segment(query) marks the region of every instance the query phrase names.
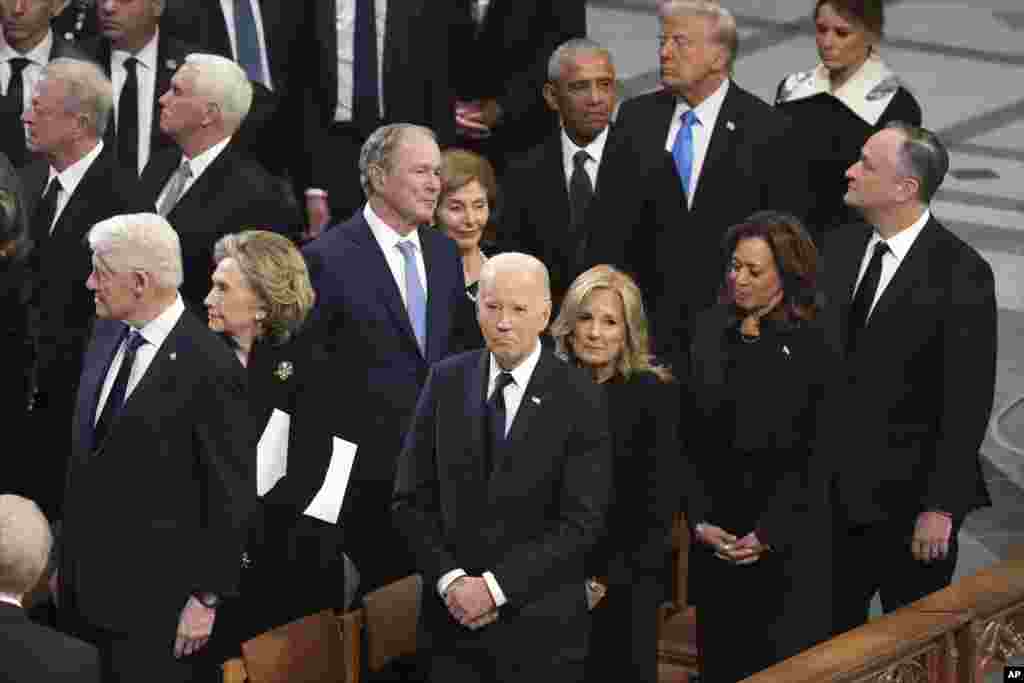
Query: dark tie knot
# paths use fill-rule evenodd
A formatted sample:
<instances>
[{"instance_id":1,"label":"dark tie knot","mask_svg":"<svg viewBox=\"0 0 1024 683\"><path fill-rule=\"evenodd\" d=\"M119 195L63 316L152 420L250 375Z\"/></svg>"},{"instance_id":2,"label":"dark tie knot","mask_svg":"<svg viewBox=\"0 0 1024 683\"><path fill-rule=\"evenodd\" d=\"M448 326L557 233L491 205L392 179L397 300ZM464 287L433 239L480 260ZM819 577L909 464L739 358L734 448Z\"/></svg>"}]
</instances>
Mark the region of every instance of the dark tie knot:
<instances>
[{"instance_id":1,"label":"dark tie knot","mask_svg":"<svg viewBox=\"0 0 1024 683\"><path fill-rule=\"evenodd\" d=\"M129 329L125 343L125 355L134 355L137 350L144 344L146 343L146 339L136 329Z\"/></svg>"},{"instance_id":2,"label":"dark tie knot","mask_svg":"<svg viewBox=\"0 0 1024 683\"><path fill-rule=\"evenodd\" d=\"M44 196L52 196L55 198L58 193L63 189L58 176L54 176L50 181L45 193L44 192Z\"/></svg>"},{"instance_id":3,"label":"dark tie knot","mask_svg":"<svg viewBox=\"0 0 1024 683\"><path fill-rule=\"evenodd\" d=\"M130 57L125 60L124 65L125 70L130 74L128 75L134 75L136 68L138 64L138 60L134 57Z\"/></svg>"},{"instance_id":4,"label":"dark tie knot","mask_svg":"<svg viewBox=\"0 0 1024 683\"><path fill-rule=\"evenodd\" d=\"M12 78L20 76L23 71L32 61L23 57L10 58L9 62L12 73Z\"/></svg>"},{"instance_id":5,"label":"dark tie knot","mask_svg":"<svg viewBox=\"0 0 1024 683\"><path fill-rule=\"evenodd\" d=\"M879 241L874 248L874 252L873 256L880 258L891 251L888 245L885 241Z\"/></svg>"},{"instance_id":6,"label":"dark tie knot","mask_svg":"<svg viewBox=\"0 0 1024 683\"><path fill-rule=\"evenodd\" d=\"M495 383L494 396L501 395L506 387L511 384L515 384L515 381L511 373L506 371L501 371L497 377Z\"/></svg>"},{"instance_id":7,"label":"dark tie knot","mask_svg":"<svg viewBox=\"0 0 1024 683\"><path fill-rule=\"evenodd\" d=\"M574 154L573 159L574 167L583 170L587 161L591 158L587 151L583 150L579 150Z\"/></svg>"},{"instance_id":8,"label":"dark tie knot","mask_svg":"<svg viewBox=\"0 0 1024 683\"><path fill-rule=\"evenodd\" d=\"M410 240L404 240L398 242L396 246L403 255L404 257L408 258L415 255L416 246L415 243Z\"/></svg>"}]
</instances>

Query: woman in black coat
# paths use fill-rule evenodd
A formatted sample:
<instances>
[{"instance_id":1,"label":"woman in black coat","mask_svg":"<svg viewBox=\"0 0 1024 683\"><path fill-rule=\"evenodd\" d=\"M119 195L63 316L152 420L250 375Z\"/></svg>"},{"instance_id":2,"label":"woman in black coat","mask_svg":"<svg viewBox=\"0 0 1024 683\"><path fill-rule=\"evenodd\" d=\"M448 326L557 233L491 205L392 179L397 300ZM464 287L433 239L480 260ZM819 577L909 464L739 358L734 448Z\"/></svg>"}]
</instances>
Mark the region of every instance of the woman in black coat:
<instances>
[{"instance_id":1,"label":"woman in black coat","mask_svg":"<svg viewBox=\"0 0 1024 683\"><path fill-rule=\"evenodd\" d=\"M814 323L816 249L797 219L787 215L763 212L732 228L726 236L724 253L732 257L720 304L698 316L691 352L690 388L694 406L686 433L686 451L699 482L687 500L687 516L697 541L691 548L691 597L697 608L702 683L733 683L827 638L830 630L829 552L825 473L813 455L819 410L830 365L828 346Z\"/></svg>"},{"instance_id":2,"label":"woman in black coat","mask_svg":"<svg viewBox=\"0 0 1024 683\"><path fill-rule=\"evenodd\" d=\"M819 236L831 227L847 223L856 218L843 201L847 185L845 171L859 159L861 148L869 137L891 121L902 121L917 126L921 125L922 115L918 102L877 53L884 26L884 0L816 0L814 15L816 42L820 63L811 70L792 74L783 79L777 89L776 106L791 116L797 125L808 158L813 200L806 225Z\"/></svg>"},{"instance_id":3,"label":"woman in black coat","mask_svg":"<svg viewBox=\"0 0 1024 683\"><path fill-rule=\"evenodd\" d=\"M671 519L679 500L676 466L679 456L678 438L679 390L668 370L653 363L649 352L647 323L639 289L630 277L607 265L598 265L580 275L569 288L551 332L561 356L591 372L595 381L606 387L614 448L612 502L606 516L606 532L589 557L587 590L591 598L608 591L593 611L593 626L586 666L586 680L657 681L656 610L666 591L661 580L665 565Z\"/></svg>"},{"instance_id":4,"label":"woman in black coat","mask_svg":"<svg viewBox=\"0 0 1024 683\"><path fill-rule=\"evenodd\" d=\"M210 328L226 337L248 372L253 452L275 410L289 415L287 469L285 475L261 495L244 556L240 599L228 605L221 631L230 631L229 640L235 644L271 628L329 607L343 607L344 565L339 527L304 513L323 483L331 460L333 435L345 433L339 422L336 383L324 350L309 333L299 331L313 305L314 295L303 258L289 240L273 232L251 230L222 238L215 247L216 268L211 291L206 300Z\"/></svg>"}]
</instances>

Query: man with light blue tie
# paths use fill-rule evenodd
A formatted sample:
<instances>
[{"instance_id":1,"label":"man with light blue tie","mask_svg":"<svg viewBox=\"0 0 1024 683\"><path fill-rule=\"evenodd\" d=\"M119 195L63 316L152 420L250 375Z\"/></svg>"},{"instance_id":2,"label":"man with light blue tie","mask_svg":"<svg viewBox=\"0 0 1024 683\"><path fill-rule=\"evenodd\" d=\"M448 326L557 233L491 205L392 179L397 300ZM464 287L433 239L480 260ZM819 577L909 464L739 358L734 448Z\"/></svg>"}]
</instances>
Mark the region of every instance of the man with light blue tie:
<instances>
[{"instance_id":1,"label":"man with light blue tie","mask_svg":"<svg viewBox=\"0 0 1024 683\"><path fill-rule=\"evenodd\" d=\"M335 362L339 407L359 413L352 422L361 428L351 438L359 447L340 520L346 546L361 575L364 592L411 573L413 566L404 543L391 528L390 502L396 462L402 439L430 365L461 349L464 331L474 324L470 302L465 296L462 266L455 243L430 226L440 191L440 152L432 130L411 124L395 124L377 128L362 147L358 168L368 203L348 221L333 227L303 249L317 296L310 333L322 336Z\"/></svg>"},{"instance_id":2,"label":"man with light blue tie","mask_svg":"<svg viewBox=\"0 0 1024 683\"><path fill-rule=\"evenodd\" d=\"M615 132L625 140L624 153L608 160L608 174L615 173L618 187L629 188L613 196L630 198L626 203L594 211L604 225L591 227L591 234L600 233L603 243L595 244L588 261L617 263L637 275L652 310L652 324L657 352L681 362L689 343L689 321L693 314L714 302L724 266L718 246L727 229L759 209L775 209L803 217L806 211L806 164L790 119L730 80L739 43L734 15L714 0L670 0L659 5L660 32L658 38L662 88L623 103L618 114ZM685 254L686 268L679 268L680 255Z\"/></svg>"}]
</instances>

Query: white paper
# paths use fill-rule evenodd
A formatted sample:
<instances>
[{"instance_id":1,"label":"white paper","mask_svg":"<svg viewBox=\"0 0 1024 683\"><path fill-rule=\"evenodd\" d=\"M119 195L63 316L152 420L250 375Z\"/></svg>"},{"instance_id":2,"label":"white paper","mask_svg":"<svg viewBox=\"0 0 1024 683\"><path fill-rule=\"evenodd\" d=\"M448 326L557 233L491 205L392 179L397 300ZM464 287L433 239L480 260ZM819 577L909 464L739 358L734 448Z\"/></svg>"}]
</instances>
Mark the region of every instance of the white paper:
<instances>
[{"instance_id":1,"label":"white paper","mask_svg":"<svg viewBox=\"0 0 1024 683\"><path fill-rule=\"evenodd\" d=\"M257 495L263 496L286 474L289 437L290 415L276 408L272 414L257 445Z\"/></svg>"},{"instance_id":2,"label":"white paper","mask_svg":"<svg viewBox=\"0 0 1024 683\"><path fill-rule=\"evenodd\" d=\"M332 524L337 523L357 451L357 445L334 436L332 442L332 457L322 486L306 510L305 514Z\"/></svg>"}]
</instances>

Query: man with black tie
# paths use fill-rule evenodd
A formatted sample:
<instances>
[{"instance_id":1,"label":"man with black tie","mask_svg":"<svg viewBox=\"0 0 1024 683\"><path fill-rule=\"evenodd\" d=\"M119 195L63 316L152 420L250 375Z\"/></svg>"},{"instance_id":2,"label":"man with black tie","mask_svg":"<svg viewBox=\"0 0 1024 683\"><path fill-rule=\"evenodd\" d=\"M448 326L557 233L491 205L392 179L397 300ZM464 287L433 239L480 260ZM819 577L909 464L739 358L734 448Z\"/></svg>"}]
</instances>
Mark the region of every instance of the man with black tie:
<instances>
[{"instance_id":1,"label":"man with black tie","mask_svg":"<svg viewBox=\"0 0 1024 683\"><path fill-rule=\"evenodd\" d=\"M622 180L615 183L620 190L594 213L601 221L590 230L597 243L588 261L618 264L636 276L650 306L655 349L682 369L689 343L691 317L716 301L725 263L719 244L727 229L758 210L775 209L802 216L806 210L806 170L790 119L733 82L731 75L739 40L734 16L714 0L670 0L659 5L660 33L658 38L662 89L624 102L617 117L616 134L630 153L609 161L609 170Z\"/></svg>"},{"instance_id":2,"label":"man with black tie","mask_svg":"<svg viewBox=\"0 0 1024 683\"><path fill-rule=\"evenodd\" d=\"M102 36L83 45L111 77L114 91L114 125L108 128L107 143L115 147L120 164L141 174L152 153L173 145L173 140L160 130L158 99L169 89L172 76L188 54L200 51L158 31L165 0L102 0L96 4Z\"/></svg>"},{"instance_id":3,"label":"man with black tie","mask_svg":"<svg viewBox=\"0 0 1024 683\"><path fill-rule=\"evenodd\" d=\"M431 680L436 682L503 681L580 681L589 628L584 582L584 556L600 534L611 485L611 450L607 409L601 389L580 370L560 360L540 345L539 336L548 324L551 302L545 265L531 256L510 252L493 257L482 267L477 314L488 348L454 356L434 366L420 399L400 458L393 505L395 520L414 552L424 579L420 630L433 649Z\"/></svg>"},{"instance_id":4,"label":"man with black tie","mask_svg":"<svg viewBox=\"0 0 1024 683\"><path fill-rule=\"evenodd\" d=\"M872 595L879 591L884 610L888 612L948 585L955 569L958 531L965 516L973 509L991 504L980 468L979 453L993 401L996 362L997 314L992 268L978 253L936 221L928 207L949 166L948 154L934 133L903 124L892 124L867 140L859 161L846 172L850 184L844 201L861 212L868 224L848 226L830 234L825 286L830 326L845 353L844 363L828 398L832 405L821 451L833 468L832 494L835 511L834 625L836 634L865 623Z\"/></svg>"},{"instance_id":5,"label":"man with black tie","mask_svg":"<svg viewBox=\"0 0 1024 683\"><path fill-rule=\"evenodd\" d=\"M94 647L31 621L24 611L25 599L37 584L47 567L53 539L48 522L40 510L32 501L15 495L0 495L0 659L3 663L3 678L10 683L100 683L100 665L98 652Z\"/></svg>"},{"instance_id":6,"label":"man with black tie","mask_svg":"<svg viewBox=\"0 0 1024 683\"><path fill-rule=\"evenodd\" d=\"M100 650L106 681L194 681L206 670L216 673L216 663L203 660L202 651L212 631L221 598L236 592L248 516L256 504L255 457L249 432L248 404L243 369L228 346L186 309L178 290L183 278L178 236L164 219L151 213L114 216L94 226L87 236L94 266L85 284L95 297L96 323L77 396L61 543L58 582L59 623Z\"/></svg>"},{"instance_id":7,"label":"man with black tie","mask_svg":"<svg viewBox=\"0 0 1024 683\"><path fill-rule=\"evenodd\" d=\"M455 242L430 226L440 191L441 154L431 130L411 124L393 124L376 130L364 144L358 165L368 200L363 210L307 245L303 250L318 300L309 325L318 329L336 362L337 384L347 410L357 413L351 424L361 426L350 438L359 448L341 517L346 549L362 576L360 591L368 591L413 572L413 566L401 538L392 528L389 508L397 458L404 434L430 365L461 349L462 329L471 322L470 300L465 296L463 270Z\"/></svg>"},{"instance_id":8,"label":"man with black tie","mask_svg":"<svg viewBox=\"0 0 1024 683\"><path fill-rule=\"evenodd\" d=\"M542 91L549 108L560 115L561 128L521 159L509 165L504 182L504 202L498 234L500 251L518 251L536 256L549 268L553 306L557 310L567 289L582 268L587 239L587 212L595 195L606 186L600 168L614 137L608 124L617 101L615 70L609 50L588 39L573 39L559 46L550 57L548 68L548 80Z\"/></svg>"},{"instance_id":9,"label":"man with black tie","mask_svg":"<svg viewBox=\"0 0 1024 683\"><path fill-rule=\"evenodd\" d=\"M453 93L449 78L449 29L454 20L453 0L319 0L312 8L306 35L314 40L311 63L305 68L311 73L324 76L306 80L305 126L308 163L302 183L311 235L315 236L333 220L344 221L364 203L358 169L359 151L369 135L382 124L406 121L433 129L443 147L454 142Z\"/></svg>"},{"instance_id":10,"label":"man with black tie","mask_svg":"<svg viewBox=\"0 0 1024 683\"><path fill-rule=\"evenodd\" d=\"M64 7L64 0L0 0L0 19L3 29L0 41L0 85L3 89L3 95L0 99L0 147L16 167L21 167L31 160L27 153L25 131L20 117L30 106L32 94L43 68L50 60L62 57L84 58L84 54L71 43L51 30L50 22Z\"/></svg>"},{"instance_id":11,"label":"man with black tie","mask_svg":"<svg viewBox=\"0 0 1024 683\"><path fill-rule=\"evenodd\" d=\"M259 164L242 156L234 143L234 136L248 113L252 100L252 88L242 69L232 61L219 55L189 54L172 78L170 89L159 98L161 130L174 140L175 145L153 156L140 180L141 205L166 217L177 229L181 238L185 276L181 292L186 304L202 311L213 268L213 246L221 236L252 226L264 227L287 234L295 230L300 220L297 208L287 200L279 183Z\"/></svg>"},{"instance_id":12,"label":"man with black tie","mask_svg":"<svg viewBox=\"0 0 1024 683\"><path fill-rule=\"evenodd\" d=\"M46 66L34 91L31 108L23 114L30 149L42 157L22 170L35 247L30 258L33 288L32 301L36 355L36 386L33 412L34 432L46 441L35 460L40 477L32 495L51 518L58 514L67 449L66 434L52 428L71 419L74 392L81 370L81 359L89 334L93 309L92 299L81 285L90 270L89 253L82 241L90 225L124 211L136 191L136 178L119 170L113 151L102 142L112 107L110 82L95 63L59 58Z\"/></svg>"}]
</instances>

